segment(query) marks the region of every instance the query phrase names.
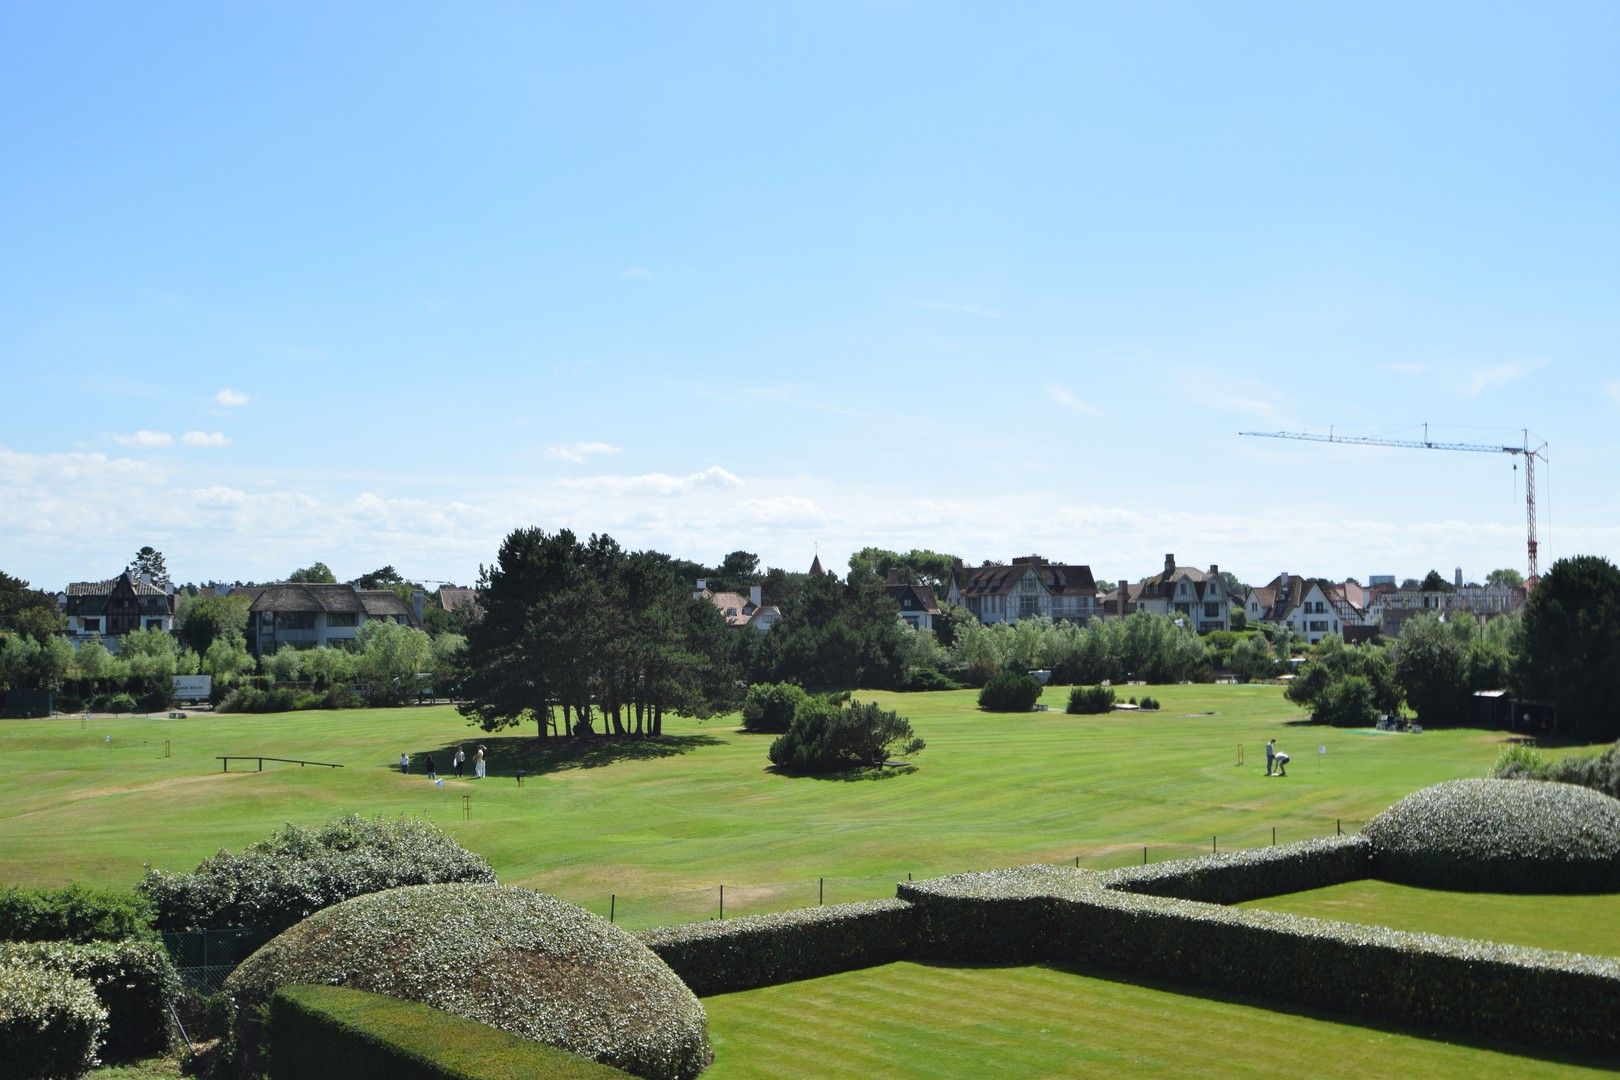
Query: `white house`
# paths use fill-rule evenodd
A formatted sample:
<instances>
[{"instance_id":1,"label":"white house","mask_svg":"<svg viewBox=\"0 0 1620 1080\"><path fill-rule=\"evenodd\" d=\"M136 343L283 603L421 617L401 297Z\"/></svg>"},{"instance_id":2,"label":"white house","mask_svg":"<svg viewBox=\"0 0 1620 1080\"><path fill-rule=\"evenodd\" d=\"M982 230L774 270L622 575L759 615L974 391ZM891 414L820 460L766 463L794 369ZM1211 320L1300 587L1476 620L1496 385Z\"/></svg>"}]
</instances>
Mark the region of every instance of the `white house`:
<instances>
[{"instance_id":1,"label":"white house","mask_svg":"<svg viewBox=\"0 0 1620 1080\"><path fill-rule=\"evenodd\" d=\"M1230 629L1230 608L1236 600L1222 584L1217 564L1211 564L1207 572L1194 567L1176 565L1174 554L1166 554L1164 568L1160 573L1143 580L1131 599L1136 610L1184 619L1200 633Z\"/></svg>"},{"instance_id":2,"label":"white house","mask_svg":"<svg viewBox=\"0 0 1620 1080\"><path fill-rule=\"evenodd\" d=\"M993 565L971 568L959 566L954 569L946 594L947 601L969 608L984 625L999 622L1015 623L1021 619L1044 616L1055 621L1087 622L1098 614L1095 581L1089 566L1052 564L1037 554L1013 559L1010 565Z\"/></svg>"},{"instance_id":3,"label":"white house","mask_svg":"<svg viewBox=\"0 0 1620 1080\"><path fill-rule=\"evenodd\" d=\"M1265 586L1250 589L1244 600L1244 609L1250 621L1289 626L1308 643L1314 644L1330 634L1342 635L1345 621L1335 604L1339 590L1326 590L1320 582L1284 573Z\"/></svg>"}]
</instances>

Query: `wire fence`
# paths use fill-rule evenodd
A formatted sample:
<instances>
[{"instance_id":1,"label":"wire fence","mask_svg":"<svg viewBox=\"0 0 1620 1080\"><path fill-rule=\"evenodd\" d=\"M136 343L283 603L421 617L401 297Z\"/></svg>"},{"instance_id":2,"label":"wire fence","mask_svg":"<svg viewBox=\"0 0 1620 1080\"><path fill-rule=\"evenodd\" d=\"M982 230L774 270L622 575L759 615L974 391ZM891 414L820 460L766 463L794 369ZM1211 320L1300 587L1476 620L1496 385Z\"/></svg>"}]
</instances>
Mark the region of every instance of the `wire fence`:
<instances>
[{"instance_id":1,"label":"wire fence","mask_svg":"<svg viewBox=\"0 0 1620 1080\"><path fill-rule=\"evenodd\" d=\"M1028 864L1029 858L977 866L920 865L911 869L856 876L827 876L770 884L719 883L698 887L587 895L558 892L563 897L627 930L639 930L697 922L778 913L801 908L893 898L901 882ZM1223 833L1217 829L1202 837L1192 835L1146 844L1123 840L1093 842L1073 856L1050 861L1084 869L1099 871L1256 848L1354 832L1365 822L1337 819L1323 827L1292 822L1281 826L1244 826ZM241 927L164 933L163 938L184 984L202 994L218 993L227 974L273 935L263 928Z\"/></svg>"}]
</instances>

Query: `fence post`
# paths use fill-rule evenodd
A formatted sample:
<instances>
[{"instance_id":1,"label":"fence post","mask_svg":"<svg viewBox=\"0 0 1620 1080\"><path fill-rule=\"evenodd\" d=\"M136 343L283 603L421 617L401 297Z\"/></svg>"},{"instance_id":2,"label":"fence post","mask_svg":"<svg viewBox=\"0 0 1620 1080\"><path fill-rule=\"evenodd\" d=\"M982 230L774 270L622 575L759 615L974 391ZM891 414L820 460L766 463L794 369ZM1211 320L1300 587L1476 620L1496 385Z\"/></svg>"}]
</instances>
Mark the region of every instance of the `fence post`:
<instances>
[{"instance_id":1,"label":"fence post","mask_svg":"<svg viewBox=\"0 0 1620 1080\"><path fill-rule=\"evenodd\" d=\"M1145 867L1148 863L1148 847L1144 845L1143 850L1143 864Z\"/></svg>"},{"instance_id":2,"label":"fence post","mask_svg":"<svg viewBox=\"0 0 1620 1080\"><path fill-rule=\"evenodd\" d=\"M616 908L616 894L610 894L610 923L615 922Z\"/></svg>"},{"instance_id":3,"label":"fence post","mask_svg":"<svg viewBox=\"0 0 1620 1080\"><path fill-rule=\"evenodd\" d=\"M1075 868L1078 869L1080 865L1080 856L1077 855L1074 860Z\"/></svg>"},{"instance_id":4,"label":"fence post","mask_svg":"<svg viewBox=\"0 0 1620 1080\"><path fill-rule=\"evenodd\" d=\"M818 906L824 906L825 880L824 876L818 879Z\"/></svg>"},{"instance_id":5,"label":"fence post","mask_svg":"<svg viewBox=\"0 0 1620 1080\"><path fill-rule=\"evenodd\" d=\"M1271 845L1274 846L1276 845L1276 828L1274 825L1272 828Z\"/></svg>"},{"instance_id":6,"label":"fence post","mask_svg":"<svg viewBox=\"0 0 1620 1080\"><path fill-rule=\"evenodd\" d=\"M719 886L719 917L723 922L724 916L724 888L723 884Z\"/></svg>"},{"instance_id":7,"label":"fence post","mask_svg":"<svg viewBox=\"0 0 1620 1080\"><path fill-rule=\"evenodd\" d=\"M1342 835L1342 819L1336 819L1336 835Z\"/></svg>"},{"instance_id":8,"label":"fence post","mask_svg":"<svg viewBox=\"0 0 1620 1080\"><path fill-rule=\"evenodd\" d=\"M1218 837L1212 834L1212 854L1218 853L1217 841Z\"/></svg>"}]
</instances>

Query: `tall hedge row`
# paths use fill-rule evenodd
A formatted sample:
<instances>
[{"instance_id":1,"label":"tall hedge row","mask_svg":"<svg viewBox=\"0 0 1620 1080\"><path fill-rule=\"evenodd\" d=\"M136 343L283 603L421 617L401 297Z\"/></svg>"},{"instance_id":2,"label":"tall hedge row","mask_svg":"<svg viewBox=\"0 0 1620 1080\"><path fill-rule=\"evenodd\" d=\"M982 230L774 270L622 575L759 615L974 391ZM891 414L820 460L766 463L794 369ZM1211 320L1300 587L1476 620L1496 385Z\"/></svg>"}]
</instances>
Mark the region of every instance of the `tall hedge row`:
<instances>
[{"instance_id":1,"label":"tall hedge row","mask_svg":"<svg viewBox=\"0 0 1620 1080\"><path fill-rule=\"evenodd\" d=\"M126 891L90 888L76 883L60 889L34 889L0 885L0 941L59 941L84 942L101 940L156 939L150 905L142 898Z\"/></svg>"},{"instance_id":2,"label":"tall hedge row","mask_svg":"<svg viewBox=\"0 0 1620 1080\"><path fill-rule=\"evenodd\" d=\"M1100 876L1101 885L1115 890L1221 904L1235 904L1265 897L1326 887L1369 877L1372 864L1372 846L1361 835L1348 835L1109 871Z\"/></svg>"},{"instance_id":3,"label":"tall hedge row","mask_svg":"<svg viewBox=\"0 0 1620 1080\"><path fill-rule=\"evenodd\" d=\"M894 899L794 910L785 913L667 927L644 932L639 936L696 994L705 995L746 989L878 965L910 956L917 938L913 907Z\"/></svg>"},{"instance_id":4,"label":"tall hedge row","mask_svg":"<svg viewBox=\"0 0 1620 1080\"><path fill-rule=\"evenodd\" d=\"M294 986L281 988L269 1002L270 1080L616 1080L622 1080L630 1074L530 1039L526 1039L419 1003L336 986Z\"/></svg>"},{"instance_id":5,"label":"tall hedge row","mask_svg":"<svg viewBox=\"0 0 1620 1080\"><path fill-rule=\"evenodd\" d=\"M171 1032L168 1002L179 990L179 980L167 954L160 946L146 941L74 943L57 942L11 943L0 945L0 964L22 965L43 971L59 972L88 981L108 1016L102 1055L109 1060L131 1060L161 1053L170 1048Z\"/></svg>"},{"instance_id":6,"label":"tall hedge row","mask_svg":"<svg viewBox=\"0 0 1620 1080\"><path fill-rule=\"evenodd\" d=\"M97 1047L105 1029L107 1013L88 981L58 970L0 961L0 1072L12 1080L60 1080L80 1077L97 1063Z\"/></svg>"}]
</instances>

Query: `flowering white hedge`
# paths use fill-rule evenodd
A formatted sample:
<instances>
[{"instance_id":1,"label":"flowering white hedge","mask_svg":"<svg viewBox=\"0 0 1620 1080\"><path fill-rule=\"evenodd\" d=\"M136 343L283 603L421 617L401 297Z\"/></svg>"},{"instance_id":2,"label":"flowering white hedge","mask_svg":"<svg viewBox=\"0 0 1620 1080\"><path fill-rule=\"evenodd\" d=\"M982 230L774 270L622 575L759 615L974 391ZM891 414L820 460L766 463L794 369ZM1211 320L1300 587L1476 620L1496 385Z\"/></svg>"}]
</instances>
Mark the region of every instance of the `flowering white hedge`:
<instances>
[{"instance_id":1,"label":"flowering white hedge","mask_svg":"<svg viewBox=\"0 0 1620 1080\"><path fill-rule=\"evenodd\" d=\"M37 1078L73 1078L81 1076L97 1063L96 1050L106 1027L107 1014L89 982L59 970L52 970L14 962L0 963L0 1074L15 1080L33 1080Z\"/></svg>"}]
</instances>

